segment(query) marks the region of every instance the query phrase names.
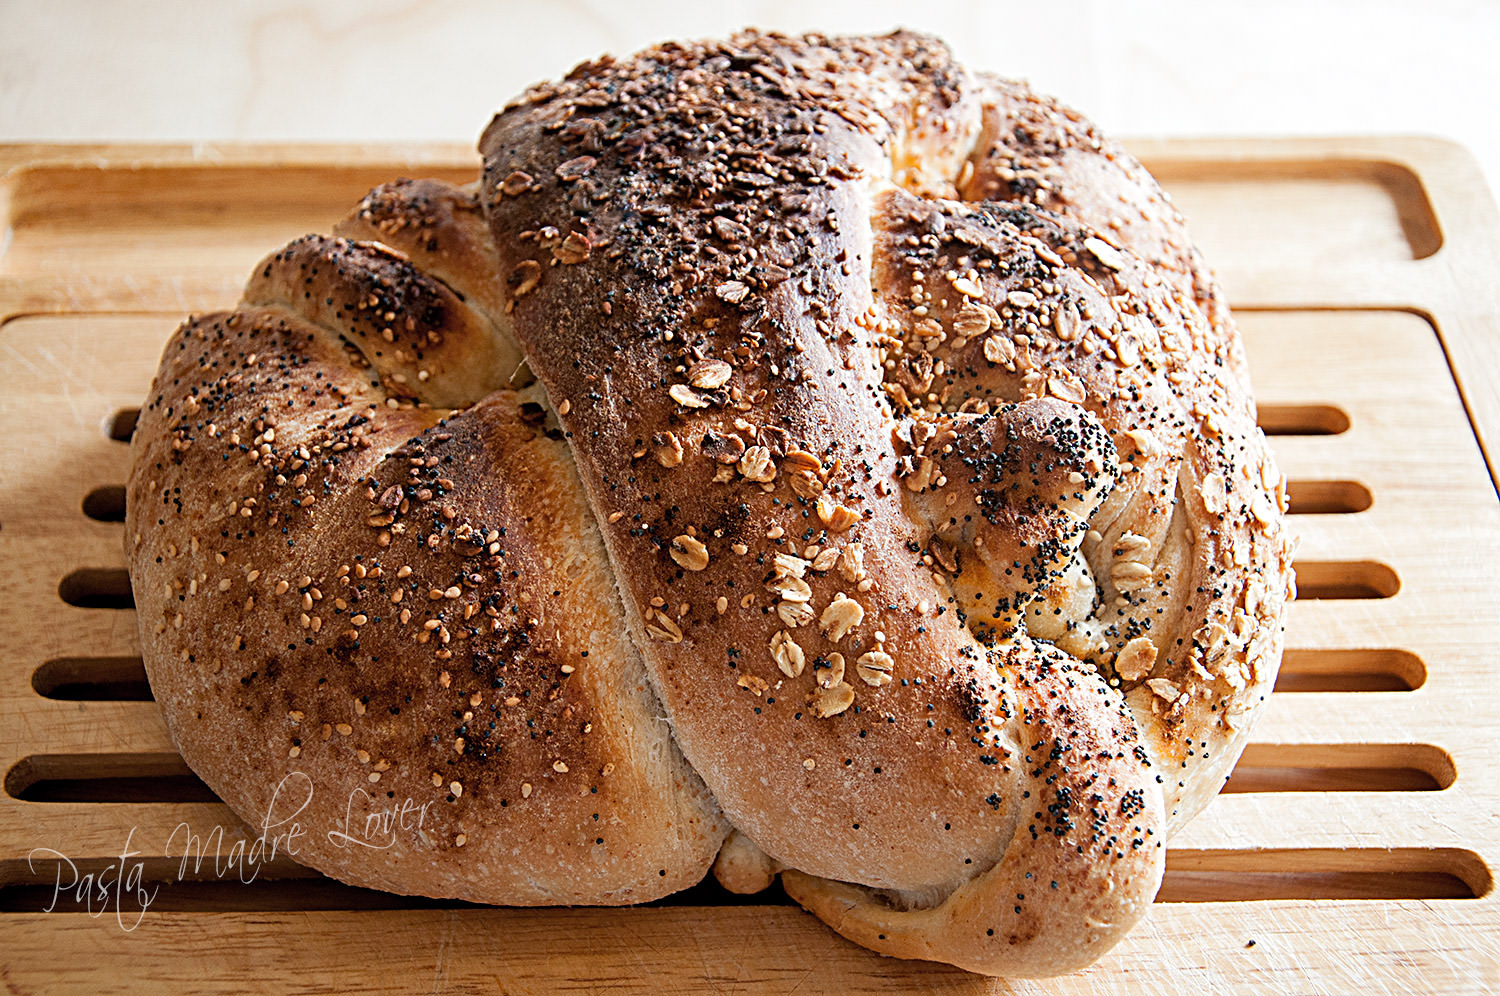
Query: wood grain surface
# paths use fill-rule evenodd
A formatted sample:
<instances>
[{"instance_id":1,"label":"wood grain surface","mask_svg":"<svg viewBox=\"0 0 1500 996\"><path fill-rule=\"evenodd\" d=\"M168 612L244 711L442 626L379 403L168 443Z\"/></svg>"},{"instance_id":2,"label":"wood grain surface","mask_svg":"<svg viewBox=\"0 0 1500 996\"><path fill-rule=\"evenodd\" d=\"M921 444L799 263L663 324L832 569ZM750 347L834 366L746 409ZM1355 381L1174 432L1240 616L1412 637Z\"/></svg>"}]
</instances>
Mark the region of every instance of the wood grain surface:
<instances>
[{"instance_id":1,"label":"wood grain surface","mask_svg":"<svg viewBox=\"0 0 1500 996\"><path fill-rule=\"evenodd\" d=\"M887 960L845 942L776 893L747 901L705 886L651 907L620 910L501 910L378 894L333 883L280 858L267 864L232 849L255 839L177 758L145 684L121 545L128 434L166 338L185 313L231 305L252 263L287 239L329 226L372 184L401 174L466 178L477 165L467 148L444 146L0 146L0 565L0 981L8 992L364 992L838 993L1493 992L1500 988L1500 760L1500 514L1495 473L1500 443L1500 217L1464 152L1431 140L1320 140L1131 143L1181 205L1239 312L1265 425L1291 484L1301 595L1290 611L1287 663L1265 715L1224 794L1171 842L1166 880L1150 918L1097 966L1059 981L1006 983L927 964ZM204 837L219 826L220 861L183 862L184 826Z\"/></svg>"}]
</instances>

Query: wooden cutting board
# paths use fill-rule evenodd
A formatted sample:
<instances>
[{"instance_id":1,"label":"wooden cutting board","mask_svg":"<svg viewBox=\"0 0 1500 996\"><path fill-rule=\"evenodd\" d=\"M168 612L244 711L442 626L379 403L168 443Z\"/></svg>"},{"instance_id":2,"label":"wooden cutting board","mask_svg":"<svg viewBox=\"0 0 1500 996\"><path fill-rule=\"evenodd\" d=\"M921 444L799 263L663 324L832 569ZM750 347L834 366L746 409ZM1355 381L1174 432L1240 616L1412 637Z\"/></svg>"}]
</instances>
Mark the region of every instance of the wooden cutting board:
<instances>
[{"instance_id":1,"label":"wooden cutting board","mask_svg":"<svg viewBox=\"0 0 1500 996\"><path fill-rule=\"evenodd\" d=\"M1284 675L1225 794L1171 843L1165 885L1147 921L1093 969L1057 981L1004 983L929 964L887 960L847 943L778 894L740 899L705 885L659 905L624 910L490 909L353 890L283 862L180 865L182 823L201 835L222 826L225 859L246 832L177 758L146 687L121 547L128 435L165 339L186 312L230 306L254 261L286 240L333 223L373 184L404 174L470 179L478 164L468 148L423 146L0 146L0 713L0 978L8 992L262 992L321 991L755 993L1489 992L1500 990L1500 758L1500 459L1500 218L1474 164L1454 146L1423 139L1332 140L1131 143L1177 199L1239 310L1267 431L1290 478L1301 594L1291 610ZM144 912L136 887L156 890Z\"/></svg>"}]
</instances>

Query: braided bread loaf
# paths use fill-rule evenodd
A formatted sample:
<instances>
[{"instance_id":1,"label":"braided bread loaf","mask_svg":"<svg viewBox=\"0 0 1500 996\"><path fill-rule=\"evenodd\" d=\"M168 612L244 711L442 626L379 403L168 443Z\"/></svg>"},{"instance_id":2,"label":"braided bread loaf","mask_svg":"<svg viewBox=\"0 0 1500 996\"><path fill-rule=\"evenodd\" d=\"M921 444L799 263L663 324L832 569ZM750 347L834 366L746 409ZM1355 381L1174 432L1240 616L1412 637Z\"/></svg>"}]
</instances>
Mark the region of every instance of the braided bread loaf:
<instances>
[{"instance_id":1,"label":"braided bread loaf","mask_svg":"<svg viewBox=\"0 0 1500 996\"><path fill-rule=\"evenodd\" d=\"M402 181L374 190L332 237L306 236L261 263L235 312L191 318L169 344L135 437L127 537L149 677L182 755L236 812L262 827L293 811L311 832L297 858L351 883L504 904L642 902L694 883L712 866L731 889L757 890L779 872L789 894L846 936L886 954L941 960L989 974L1048 975L1087 965L1145 913L1160 881L1167 837L1223 784L1275 674L1290 567L1282 484L1257 427L1233 322L1175 213L1141 167L1075 115L1011 82L970 74L933 40L904 33L872 40L744 36L585 65L508 106L485 131L480 185Z\"/></svg>"}]
</instances>

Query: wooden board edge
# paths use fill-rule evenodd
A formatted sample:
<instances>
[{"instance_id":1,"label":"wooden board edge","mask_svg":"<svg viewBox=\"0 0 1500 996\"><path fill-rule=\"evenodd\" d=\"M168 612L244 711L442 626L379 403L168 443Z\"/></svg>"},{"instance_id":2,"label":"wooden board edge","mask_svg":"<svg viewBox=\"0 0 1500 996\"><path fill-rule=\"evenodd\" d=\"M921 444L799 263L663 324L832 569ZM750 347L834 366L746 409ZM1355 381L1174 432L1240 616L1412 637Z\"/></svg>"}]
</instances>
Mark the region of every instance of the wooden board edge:
<instances>
[{"instance_id":1,"label":"wooden board edge","mask_svg":"<svg viewBox=\"0 0 1500 996\"><path fill-rule=\"evenodd\" d=\"M1397 268L1384 267L1347 275L1344 282L1366 298L1362 305L1352 300L1336 304L1340 307L1391 308L1413 311L1432 324L1442 343L1496 492L1500 496L1500 379L1493 373L1500 370L1500 283L1493 275L1500 267L1500 207L1475 157L1459 143L1434 135L1342 136L1338 137L1155 139L1123 140L1128 149L1146 163L1211 163L1268 164L1332 160L1386 164L1406 171L1418 185L1437 224L1442 241L1435 253ZM1387 301L1370 300L1372 294Z\"/></svg>"},{"instance_id":2,"label":"wooden board edge","mask_svg":"<svg viewBox=\"0 0 1500 996\"><path fill-rule=\"evenodd\" d=\"M1444 232L1444 247L1432 258L1421 262L1438 271L1432 274L1430 296L1424 299L1428 319L1436 328L1498 497L1500 493L1500 356L1500 283L1494 276L1500 269L1500 210L1476 159L1464 148L1452 142L1428 140L1417 145L1411 168L1423 183Z\"/></svg>"},{"instance_id":3,"label":"wooden board edge","mask_svg":"<svg viewBox=\"0 0 1500 996\"><path fill-rule=\"evenodd\" d=\"M454 142L370 142L326 142L76 143L0 143L0 179L20 169L48 166L95 166L112 168L155 167L178 165L233 166L271 168L284 165L315 166L334 164L368 165L386 162L447 167L472 163L477 171L480 161L474 145Z\"/></svg>"},{"instance_id":4,"label":"wooden board edge","mask_svg":"<svg viewBox=\"0 0 1500 996\"><path fill-rule=\"evenodd\" d=\"M1433 315L1425 316L1440 330L1454 329L1453 333L1457 340L1471 333L1481 340L1480 347L1485 346L1486 330L1487 328L1489 355L1491 360L1495 359L1493 354L1500 348L1500 343L1496 343L1496 325L1492 322L1488 324L1477 322L1470 324L1466 322L1464 313L1456 314L1452 311L1448 311L1438 308ZM1454 373L1457 375L1459 368L1462 364L1471 364L1464 367L1472 374L1476 371L1482 372L1487 369L1492 370L1500 369L1500 364L1492 363L1487 368L1483 366L1472 366L1473 363L1483 361L1463 360L1459 358L1453 358ZM924 977L922 981L908 983L918 991L929 991L933 989L940 988ZM1496 225L1493 217L1494 209L1492 201L1488 206L1491 216L1483 227L1487 226L1492 236L1497 232ZM1429 166L1413 160L1416 164L1417 176L1425 178L1428 174L1424 172ZM4 970L6 963L10 962L10 957L2 957L0 961L0 978L4 978L6 974ZM338 148L333 146L321 147L311 147L299 146L295 148L304 149L311 148L312 152L319 152L331 148ZM1445 154L1442 149L1428 150L1435 158L1440 159ZM1500 263L1500 256L1492 253L1488 258L1490 265ZM8 935L4 924L0 924L0 942L3 942ZM1466 201L1462 198L1454 198L1455 210L1460 209ZM306 161L315 164L326 162L327 160L314 156ZM284 159L275 161L279 163L302 162L300 159ZM1438 272L1434 279L1442 279L1441 272L1436 266L1428 269ZM333 981L331 987L338 988L340 984L338 977L331 977ZM906 978L905 973L896 972L892 977L899 978ZM1498 962L1492 960L1486 963L1492 970ZM1493 476L1495 461L1490 459L1491 472ZM376 157L370 161L381 162L390 161ZM122 960L128 957L127 953L119 955ZM1181 143L1172 143L1174 147L1181 148ZM884 965L898 964L889 962L880 962ZM973 991L990 991L987 989L973 989ZM1462 150L1458 150L1463 157L1467 157L1467 153L1462 153ZM0 943L0 948L6 947L7 943ZM1455 357L1455 353L1450 350L1450 357ZM181 951L181 940L176 942ZM1448 267L1448 263L1444 261L1441 266ZM1492 434L1489 439L1493 440L1497 437ZM702 984L707 985L709 980L705 979ZM53 957L60 952L53 950ZM198 160L182 160L186 162L193 162ZM357 149L365 149L365 146L358 146ZM193 954L189 951L183 951L184 954ZM1500 241L1500 239L1492 238L1492 241ZM1465 283L1458 286L1469 287ZM1457 306L1448 306L1455 310ZM1489 189L1484 188L1486 195ZM1434 209L1437 210L1437 204L1434 204ZM1483 445L1483 437L1481 437L1481 445ZM0 170L0 175L3 175L3 170ZM1486 452L1496 452L1491 449ZM1471 418L1475 417L1472 413L1471 408ZM970 977L963 977L966 981ZM267 165L274 165L274 162ZM608 988L602 986L599 988Z\"/></svg>"},{"instance_id":5,"label":"wooden board edge","mask_svg":"<svg viewBox=\"0 0 1500 996\"><path fill-rule=\"evenodd\" d=\"M1368 986L1407 993L1492 993L1500 983L1495 908L1434 908L1420 904L1349 903L1317 946L1303 947L1320 912L1316 903L1269 902L1251 918L1230 904L1193 904L1154 913L1102 960L1079 973L1040 981L991 979L935 963L888 959L843 940L796 906L670 907L606 910L327 911L314 920L298 912L222 913L151 912L135 922L123 906L124 930L110 907L99 914L6 914L0 921L0 977L12 992L580 992L658 996L680 993L953 993L1022 996L1138 991L1242 991L1253 978L1279 993L1362 991ZM1384 934L1400 935L1411 949L1373 947ZM1227 925L1219 930L1195 930L1200 916Z\"/></svg>"}]
</instances>

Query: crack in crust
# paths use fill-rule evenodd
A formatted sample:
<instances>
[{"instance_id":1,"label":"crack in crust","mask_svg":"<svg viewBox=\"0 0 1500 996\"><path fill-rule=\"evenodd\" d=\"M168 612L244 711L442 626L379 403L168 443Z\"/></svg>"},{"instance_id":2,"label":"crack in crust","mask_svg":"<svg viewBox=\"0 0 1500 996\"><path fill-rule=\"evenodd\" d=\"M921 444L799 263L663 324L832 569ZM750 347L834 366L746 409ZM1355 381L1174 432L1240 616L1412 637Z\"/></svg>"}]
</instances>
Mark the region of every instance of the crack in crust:
<instances>
[{"instance_id":1,"label":"crack in crust","mask_svg":"<svg viewBox=\"0 0 1500 996\"><path fill-rule=\"evenodd\" d=\"M178 658L171 601L206 563L151 567L182 527L142 520L176 482L215 478L196 405L222 406L252 450L253 476L223 478L215 499L244 490L257 525L307 518L250 487L260 477L311 480L395 548L434 536L441 556L492 558L474 580L422 552L420 597L501 612L578 560L587 578L542 600L510 644L430 618L387 623L393 643L447 632L480 676L503 680L562 695L522 707L496 741L500 765L448 801L480 807L553 756L596 820L604 775L582 778L563 754L628 775L609 842L591 848L587 896L558 859L458 890L459 862L423 885L420 871L378 884L500 901L636 901L700 875L732 825L717 868L731 888L756 889L781 872L790 894L847 936L887 954L942 960L988 974L1052 975L1093 961L1145 913L1161 877L1166 836L1217 792L1274 677L1290 574L1283 485L1257 429L1234 325L1174 211L1141 167L1073 113L1010 82L972 75L928 37L789 38L753 34L586 64L508 105L483 135L484 173L477 189L406 180L374 191L332 239L308 237L265 262L235 316L187 326L143 416L130 500L141 614L168 620L148 641L153 682L195 691L163 696L174 734L195 767L219 748L196 741L182 713L197 694L240 708L244 695ZM432 482L402 477L400 438L425 468L441 430L489 483L453 484L434 518ZM518 854L531 826L550 857L568 838L566 806L541 823L471 820L465 840ZM563 709L575 726L610 712L604 740L565 735L547 757L505 747ZM282 323L259 360L208 342L235 321ZM351 688L374 675L360 634L339 672ZM454 697L432 667L398 677L441 704ZM253 649L282 641L286 621L254 619L244 638ZM307 468L282 467L289 427ZM550 526L522 513L535 501L557 506ZM299 667L325 666L291 641ZM241 812L260 798L226 795ZM266 695L300 689L274 678ZM511 427L489 438L469 424ZM539 490L512 487L541 472Z\"/></svg>"}]
</instances>

